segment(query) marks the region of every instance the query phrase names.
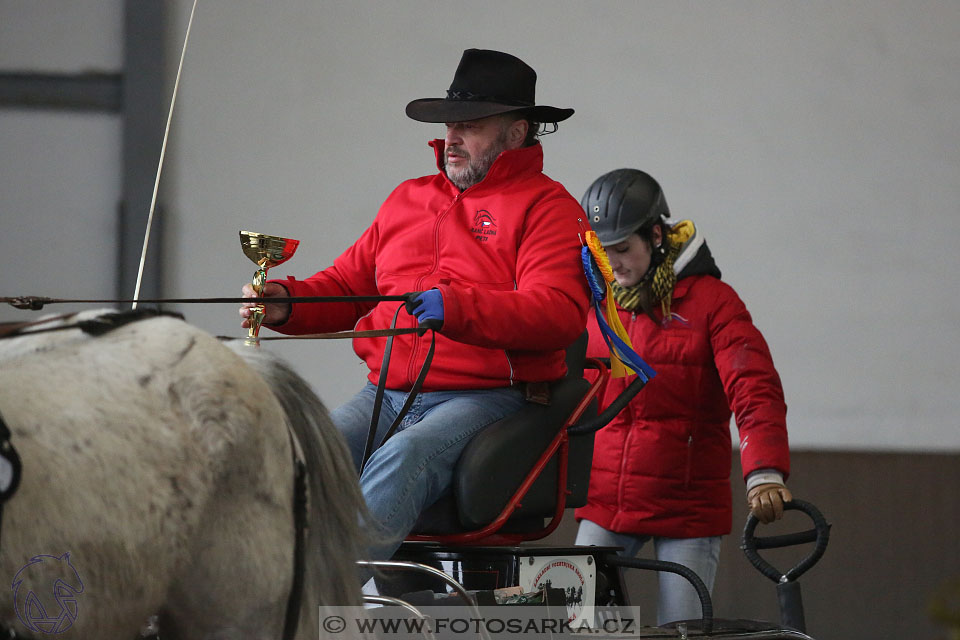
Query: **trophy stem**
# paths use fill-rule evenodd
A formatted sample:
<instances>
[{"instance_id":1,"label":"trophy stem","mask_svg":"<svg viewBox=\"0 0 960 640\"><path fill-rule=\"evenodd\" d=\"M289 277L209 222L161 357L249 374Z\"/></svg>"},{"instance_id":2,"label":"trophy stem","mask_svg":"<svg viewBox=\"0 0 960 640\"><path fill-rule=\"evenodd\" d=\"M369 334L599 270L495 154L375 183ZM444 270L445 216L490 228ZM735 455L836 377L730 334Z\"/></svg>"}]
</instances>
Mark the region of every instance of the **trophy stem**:
<instances>
[{"instance_id":1,"label":"trophy stem","mask_svg":"<svg viewBox=\"0 0 960 640\"><path fill-rule=\"evenodd\" d=\"M248 330L248 335L245 341L245 345L258 347L260 346L259 333L265 314L265 305L261 303L251 307L251 315L249 316L250 326ZM264 286L266 281L267 271L265 264L261 264L259 269L254 274L251 283L254 290L259 298L262 298Z\"/></svg>"}]
</instances>

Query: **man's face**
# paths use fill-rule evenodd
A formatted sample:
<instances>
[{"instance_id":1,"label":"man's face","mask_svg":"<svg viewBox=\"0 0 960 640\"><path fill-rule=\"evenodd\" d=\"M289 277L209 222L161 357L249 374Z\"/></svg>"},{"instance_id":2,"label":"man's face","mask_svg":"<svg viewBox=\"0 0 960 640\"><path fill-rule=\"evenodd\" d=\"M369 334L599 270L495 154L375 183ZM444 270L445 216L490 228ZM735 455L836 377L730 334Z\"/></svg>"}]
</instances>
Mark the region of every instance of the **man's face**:
<instances>
[{"instance_id":1,"label":"man's face","mask_svg":"<svg viewBox=\"0 0 960 640\"><path fill-rule=\"evenodd\" d=\"M511 145L508 141L508 131L510 127L504 117L498 115L477 120L446 123L445 150L445 171L450 180L459 188L463 190L482 180L497 157L502 151L520 145Z\"/></svg>"}]
</instances>

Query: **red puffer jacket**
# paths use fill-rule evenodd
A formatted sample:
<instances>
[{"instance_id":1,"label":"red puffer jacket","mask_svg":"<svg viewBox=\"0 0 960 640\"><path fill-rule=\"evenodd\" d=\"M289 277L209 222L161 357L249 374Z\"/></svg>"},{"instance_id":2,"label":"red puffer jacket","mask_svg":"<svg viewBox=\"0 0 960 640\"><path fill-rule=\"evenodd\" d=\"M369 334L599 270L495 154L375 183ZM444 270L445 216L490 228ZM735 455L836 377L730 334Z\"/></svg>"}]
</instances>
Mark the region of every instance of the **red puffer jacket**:
<instances>
[{"instance_id":1,"label":"red puffer jacket","mask_svg":"<svg viewBox=\"0 0 960 640\"><path fill-rule=\"evenodd\" d=\"M618 310L636 352L658 373L615 420L597 433L587 506L576 510L576 518L586 518L615 532L682 538L722 535L731 531L731 443L729 427L732 407L737 419L744 476L757 469L776 469L788 476L789 458L782 387L765 341L736 292L715 276L697 275L681 279L674 289L670 323L662 327L644 314ZM589 355L600 357L610 355L591 317ZM612 379L605 397L609 403L633 378Z\"/></svg>"},{"instance_id":2,"label":"red puffer jacket","mask_svg":"<svg viewBox=\"0 0 960 640\"><path fill-rule=\"evenodd\" d=\"M543 174L541 145L502 152L482 181L460 193L442 171L444 140L432 141L441 173L403 182L384 202L370 228L328 268L307 279L280 281L293 296L336 295L395 295L437 287L443 294L444 325L436 337L436 351L422 390L493 388L524 382L556 380L565 374L565 347L584 331L589 300L579 255L583 209L563 187ZM353 329L387 329L400 302L378 303L294 304L289 321L274 330L294 334ZM409 390L419 371L430 344L430 336L402 335L394 339L387 388ZM356 338L353 348L370 369L369 380L377 382L386 339ZM397 319L397 327L416 327L416 319L402 310Z\"/></svg>"}]
</instances>

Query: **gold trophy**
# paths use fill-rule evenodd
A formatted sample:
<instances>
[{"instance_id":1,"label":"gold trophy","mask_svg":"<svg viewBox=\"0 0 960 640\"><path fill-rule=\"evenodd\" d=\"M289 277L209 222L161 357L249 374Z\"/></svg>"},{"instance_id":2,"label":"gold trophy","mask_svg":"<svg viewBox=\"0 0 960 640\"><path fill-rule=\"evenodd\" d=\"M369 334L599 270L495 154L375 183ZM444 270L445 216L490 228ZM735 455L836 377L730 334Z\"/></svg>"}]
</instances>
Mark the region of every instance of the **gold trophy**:
<instances>
[{"instance_id":1,"label":"gold trophy","mask_svg":"<svg viewBox=\"0 0 960 640\"><path fill-rule=\"evenodd\" d=\"M258 297L262 297L268 269L286 262L293 256L299 244L298 240L246 231L240 231L240 237L241 245L245 255L259 267L252 279L252 286ZM252 312L249 318L250 324L245 344L252 346L259 346L259 330L264 318L265 307L263 303L252 306Z\"/></svg>"}]
</instances>

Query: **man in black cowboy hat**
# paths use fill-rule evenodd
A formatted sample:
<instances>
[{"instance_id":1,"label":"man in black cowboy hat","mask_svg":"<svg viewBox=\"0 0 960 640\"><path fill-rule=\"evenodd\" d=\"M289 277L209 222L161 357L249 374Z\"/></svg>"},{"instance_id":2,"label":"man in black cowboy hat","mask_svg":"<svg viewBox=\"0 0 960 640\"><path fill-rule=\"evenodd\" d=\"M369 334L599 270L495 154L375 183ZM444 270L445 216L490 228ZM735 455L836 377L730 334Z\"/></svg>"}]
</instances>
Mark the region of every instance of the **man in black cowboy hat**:
<instances>
[{"instance_id":1,"label":"man in black cowboy hat","mask_svg":"<svg viewBox=\"0 0 960 640\"><path fill-rule=\"evenodd\" d=\"M385 201L369 229L329 267L304 280L270 281L265 296L394 295L413 292L397 326L435 328L435 351L419 395L393 429L431 347L428 335L408 334L395 336L373 443L381 445L362 463L375 407L386 339L355 338L354 349L370 368L367 386L331 416L345 436L360 475L361 487L378 528L371 558L388 559L424 510L450 489L454 465L469 440L486 426L522 408L531 389L565 375L565 348L585 330L588 294L579 259L582 209L564 187L542 174L542 149L536 135L541 124L565 121L574 111L535 104L536 72L518 58L495 50L465 50L446 97L409 102L405 113L414 120L446 124L446 137L432 141L439 173L403 182ZM264 324L286 334L389 328L398 310L397 302L325 304L268 304ZM253 298L253 289L247 284L243 294ZM249 308L243 307L240 315L249 318Z\"/></svg>"},{"instance_id":2,"label":"man in black cowboy hat","mask_svg":"<svg viewBox=\"0 0 960 640\"><path fill-rule=\"evenodd\" d=\"M575 110L535 105L534 95L536 76L534 70L512 55L495 51L472 49L465 51L446 98L426 98L410 102L405 110L408 117L423 122L447 124L445 168L448 177L462 190L480 181L501 151L534 144L540 123L557 123L570 117ZM473 153L464 146L475 147ZM468 142L461 142L465 133Z\"/></svg>"}]
</instances>

